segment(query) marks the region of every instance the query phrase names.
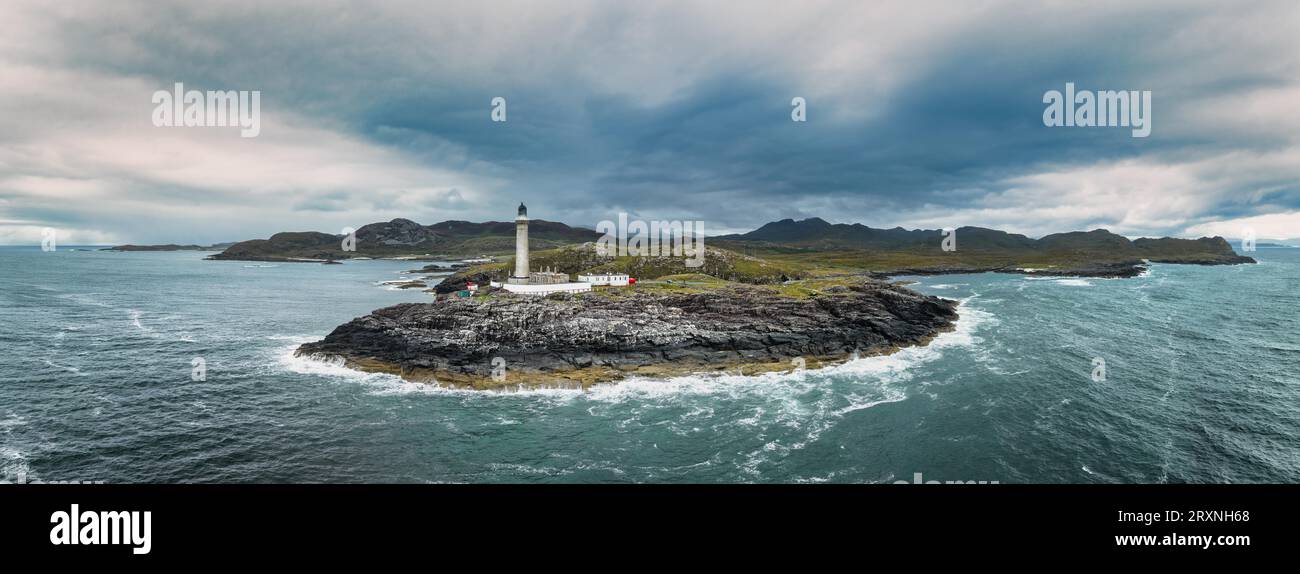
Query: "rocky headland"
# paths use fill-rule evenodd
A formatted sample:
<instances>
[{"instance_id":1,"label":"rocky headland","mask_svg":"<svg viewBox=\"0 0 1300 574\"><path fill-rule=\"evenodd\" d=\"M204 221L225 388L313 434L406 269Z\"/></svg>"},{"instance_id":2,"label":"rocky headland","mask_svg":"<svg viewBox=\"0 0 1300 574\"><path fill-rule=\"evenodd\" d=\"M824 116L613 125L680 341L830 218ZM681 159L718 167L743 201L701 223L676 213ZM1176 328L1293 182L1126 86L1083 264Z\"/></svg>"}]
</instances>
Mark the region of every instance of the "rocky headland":
<instances>
[{"instance_id":1,"label":"rocky headland","mask_svg":"<svg viewBox=\"0 0 1300 574\"><path fill-rule=\"evenodd\" d=\"M940 333L952 329L957 317L955 302L921 294L884 281L864 278L794 293L771 287L735 284L702 290L617 289L541 298L496 293L468 298L449 298L426 304L405 304L384 308L340 326L321 341L303 344L298 355L334 361L365 371L392 373L412 381L478 389L547 386L587 386L633 375L660 376L724 370L747 373L794 369L796 357L809 368L845 360L854 355L886 354L907 346L924 344Z\"/></svg>"}]
</instances>

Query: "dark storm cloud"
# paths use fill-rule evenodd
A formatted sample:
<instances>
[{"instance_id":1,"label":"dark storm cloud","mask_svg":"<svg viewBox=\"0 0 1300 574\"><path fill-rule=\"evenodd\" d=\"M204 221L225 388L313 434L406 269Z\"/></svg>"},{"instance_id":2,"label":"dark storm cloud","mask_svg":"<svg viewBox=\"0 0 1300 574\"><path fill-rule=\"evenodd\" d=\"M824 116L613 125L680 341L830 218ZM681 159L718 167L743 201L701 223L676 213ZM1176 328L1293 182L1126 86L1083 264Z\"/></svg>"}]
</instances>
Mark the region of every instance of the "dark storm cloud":
<instances>
[{"instance_id":1,"label":"dark storm cloud","mask_svg":"<svg viewBox=\"0 0 1300 574\"><path fill-rule=\"evenodd\" d=\"M77 176L100 181L125 203L153 204L176 220L165 233L194 228L186 219L204 218L206 239L229 239L231 230L329 229L367 217L506 219L502 206L526 199L538 216L589 226L622 210L641 217L705 219L713 230L747 229L781 217L813 217L889 226L986 225L1034 234L1101 224L1128 234L1167 234L1268 214L1300 213L1295 109L1278 103L1297 93L1297 8L1285 1L1227 8L1211 3L1096 3L1086 9L1030 3L944 4L776 3L739 10L683 2L631 6L567 1L558 5L509 3L482 7L393 3L371 11L352 4L165 6L118 4L54 12L33 4L12 7L14 19L53 34L0 45L10 59L25 63L40 82L54 70L92 86L106 78L122 83L112 107L139 113L138 93L180 81L198 89L261 89L268 126L259 142L220 142L229 162L256 161L245 177L221 161L182 180L162 167L129 156L74 167ZM1155 110L1151 137L1133 138L1123 128L1047 128L1042 124L1043 94L1068 82L1093 90L1152 90ZM9 182L5 218L62 222L111 234L128 234L117 216L96 217L40 200L42 193L75 193L39 177L70 171L65 164L22 166L7 161L0 169ZM224 199L249 192L266 206L262 216L223 228L228 211L187 212L187 202L158 190ZM40 137L42 125L23 123L6 151L50 149L64 140ZM135 141L112 146L117 152L148 144L156 131L129 129ZM491 123L489 101L506 96L509 122ZM808 122L790 121L790 99L807 98Z\"/></svg>"}]
</instances>

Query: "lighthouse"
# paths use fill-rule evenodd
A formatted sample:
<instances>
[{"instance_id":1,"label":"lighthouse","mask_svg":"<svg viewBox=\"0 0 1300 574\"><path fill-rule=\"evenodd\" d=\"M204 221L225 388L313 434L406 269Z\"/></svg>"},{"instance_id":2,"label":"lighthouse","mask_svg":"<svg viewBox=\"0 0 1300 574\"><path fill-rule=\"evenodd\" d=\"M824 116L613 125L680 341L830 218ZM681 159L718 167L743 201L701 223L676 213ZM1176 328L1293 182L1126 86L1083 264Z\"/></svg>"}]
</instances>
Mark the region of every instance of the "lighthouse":
<instances>
[{"instance_id":1,"label":"lighthouse","mask_svg":"<svg viewBox=\"0 0 1300 574\"><path fill-rule=\"evenodd\" d=\"M514 272L507 282L517 284L527 284L529 280L529 266L528 219L526 206L521 202L518 208L518 214L516 220L516 251Z\"/></svg>"},{"instance_id":2,"label":"lighthouse","mask_svg":"<svg viewBox=\"0 0 1300 574\"><path fill-rule=\"evenodd\" d=\"M537 272L530 271L528 231L529 223L526 206L521 202L516 219L516 249L514 270L504 283L493 281L489 283L492 288L499 288L512 293L543 296L555 293L578 293L592 291L592 282L570 282L570 274L551 266L545 266ZM545 255L541 260L546 261Z\"/></svg>"}]
</instances>

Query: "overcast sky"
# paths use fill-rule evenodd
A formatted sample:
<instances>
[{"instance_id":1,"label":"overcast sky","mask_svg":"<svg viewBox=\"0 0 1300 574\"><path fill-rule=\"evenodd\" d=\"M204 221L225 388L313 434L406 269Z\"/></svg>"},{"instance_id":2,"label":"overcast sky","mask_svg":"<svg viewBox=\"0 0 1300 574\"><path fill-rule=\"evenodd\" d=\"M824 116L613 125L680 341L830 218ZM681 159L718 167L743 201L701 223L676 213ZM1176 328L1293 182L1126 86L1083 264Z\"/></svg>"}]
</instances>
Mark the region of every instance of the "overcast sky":
<instances>
[{"instance_id":1,"label":"overcast sky","mask_svg":"<svg viewBox=\"0 0 1300 574\"><path fill-rule=\"evenodd\" d=\"M1102 227L1127 235L1238 235L1248 225L1262 238L1300 237L1300 2L1000 2L753 2L557 1L493 2L284 2L62 2L5 0L0 15L0 243L39 243L42 227L58 228L60 243L202 243L264 237L284 229L329 231L402 216L427 224L449 219L508 220L523 200L534 217L587 226L627 211L633 218L703 220L709 233L749 230L773 219L813 217L885 227L990 226L1030 235ZM1088 90L1152 90L1151 137L1134 139L1127 128L1045 128L1043 94L1070 82ZM242 139L237 128L154 127L152 94L179 82L198 90L260 90L261 133ZM492 123L490 101L498 95L507 99L507 122ZM806 98L808 122L791 122L791 98Z\"/></svg>"}]
</instances>

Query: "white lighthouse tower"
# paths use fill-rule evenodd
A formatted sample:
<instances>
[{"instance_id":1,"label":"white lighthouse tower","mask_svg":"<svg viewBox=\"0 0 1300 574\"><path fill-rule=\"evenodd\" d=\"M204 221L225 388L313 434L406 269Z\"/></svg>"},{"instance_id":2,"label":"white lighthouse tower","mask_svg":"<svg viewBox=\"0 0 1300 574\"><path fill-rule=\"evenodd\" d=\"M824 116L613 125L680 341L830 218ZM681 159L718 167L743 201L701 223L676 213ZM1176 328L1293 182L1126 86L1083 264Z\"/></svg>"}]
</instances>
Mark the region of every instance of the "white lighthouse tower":
<instances>
[{"instance_id":1,"label":"white lighthouse tower","mask_svg":"<svg viewBox=\"0 0 1300 574\"><path fill-rule=\"evenodd\" d=\"M490 282L491 287L498 287L513 293L544 296L554 293L575 293L592 291L592 282L570 282L570 277L568 273L557 271L552 267L533 272L530 269L528 232L529 222L526 205L520 203L516 220L516 249L514 270L504 283Z\"/></svg>"},{"instance_id":2,"label":"white lighthouse tower","mask_svg":"<svg viewBox=\"0 0 1300 574\"><path fill-rule=\"evenodd\" d=\"M529 264L528 219L526 206L521 202L516 220L516 252L514 273L509 277L508 282L514 284L527 284L529 280Z\"/></svg>"}]
</instances>

